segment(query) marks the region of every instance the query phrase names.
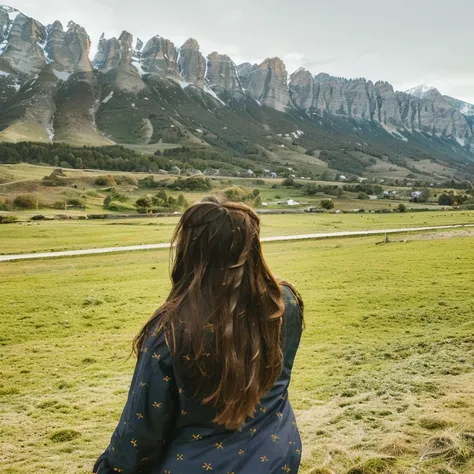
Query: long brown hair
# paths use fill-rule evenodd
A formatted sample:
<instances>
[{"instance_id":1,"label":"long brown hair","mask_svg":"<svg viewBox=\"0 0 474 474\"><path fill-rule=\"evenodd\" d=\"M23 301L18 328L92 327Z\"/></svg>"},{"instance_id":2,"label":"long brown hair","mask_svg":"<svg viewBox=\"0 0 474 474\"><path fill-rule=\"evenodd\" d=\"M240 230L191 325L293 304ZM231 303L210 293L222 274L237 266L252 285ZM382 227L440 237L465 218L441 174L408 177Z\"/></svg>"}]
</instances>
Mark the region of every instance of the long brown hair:
<instances>
[{"instance_id":1,"label":"long brown hair","mask_svg":"<svg viewBox=\"0 0 474 474\"><path fill-rule=\"evenodd\" d=\"M195 381L196 393L206 405L214 406L217 412L214 422L230 429L239 429L248 416L252 416L260 399L272 386L281 374L283 362L281 339L282 316L284 309L281 287L265 263L259 238L260 220L252 209L242 203L222 202L215 198L207 198L189 208L183 215L173 236L173 247L172 289L164 305L157 310L135 339L134 346L136 353L140 350L151 327L157 323L165 333L166 341L176 360L184 355L193 362L185 369Z\"/></svg>"}]
</instances>

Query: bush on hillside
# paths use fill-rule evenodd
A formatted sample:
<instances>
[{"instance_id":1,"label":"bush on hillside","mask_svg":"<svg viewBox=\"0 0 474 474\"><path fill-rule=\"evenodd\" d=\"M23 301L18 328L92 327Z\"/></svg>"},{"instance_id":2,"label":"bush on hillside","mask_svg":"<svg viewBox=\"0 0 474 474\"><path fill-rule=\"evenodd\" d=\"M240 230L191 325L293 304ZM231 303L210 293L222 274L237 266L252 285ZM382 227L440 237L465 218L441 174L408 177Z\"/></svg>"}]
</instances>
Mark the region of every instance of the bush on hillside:
<instances>
[{"instance_id":1,"label":"bush on hillside","mask_svg":"<svg viewBox=\"0 0 474 474\"><path fill-rule=\"evenodd\" d=\"M438 204L444 206L453 206L455 202L455 198L454 195L445 193L442 193L438 198Z\"/></svg>"},{"instance_id":2,"label":"bush on hillside","mask_svg":"<svg viewBox=\"0 0 474 474\"><path fill-rule=\"evenodd\" d=\"M12 203L11 201L7 199L3 200L4 199L0 199L0 211L8 211L12 209Z\"/></svg>"},{"instance_id":3,"label":"bush on hillside","mask_svg":"<svg viewBox=\"0 0 474 474\"><path fill-rule=\"evenodd\" d=\"M198 191L208 191L212 189L212 182L209 178L200 176L193 176L186 178L179 178L173 183L167 186L171 189L181 190Z\"/></svg>"},{"instance_id":4,"label":"bush on hillside","mask_svg":"<svg viewBox=\"0 0 474 474\"><path fill-rule=\"evenodd\" d=\"M79 208L84 208L85 204L85 203L83 200L75 198L70 198L72 199L68 199L67 204L69 206Z\"/></svg>"},{"instance_id":5,"label":"bush on hillside","mask_svg":"<svg viewBox=\"0 0 474 474\"><path fill-rule=\"evenodd\" d=\"M251 199L252 195L249 190L243 187L239 186L230 186L232 187L226 188L221 191L228 201L239 202L245 202Z\"/></svg>"},{"instance_id":6,"label":"bush on hillside","mask_svg":"<svg viewBox=\"0 0 474 474\"><path fill-rule=\"evenodd\" d=\"M404 213L402 212L406 212L407 209L405 204L401 203L398 206L398 211Z\"/></svg>"},{"instance_id":7,"label":"bush on hillside","mask_svg":"<svg viewBox=\"0 0 474 474\"><path fill-rule=\"evenodd\" d=\"M324 209L329 210L334 209L335 206L333 201L330 199L326 199L328 200L321 200L321 207Z\"/></svg>"},{"instance_id":8,"label":"bush on hillside","mask_svg":"<svg viewBox=\"0 0 474 474\"><path fill-rule=\"evenodd\" d=\"M128 175L120 175L118 176L114 176L115 182L120 185L124 185L127 184L133 186L138 186L138 181L135 177Z\"/></svg>"},{"instance_id":9,"label":"bush on hillside","mask_svg":"<svg viewBox=\"0 0 474 474\"><path fill-rule=\"evenodd\" d=\"M100 176L95 180L95 184L98 186L116 186L117 184L113 176L109 175L103 175L105 176Z\"/></svg>"},{"instance_id":10,"label":"bush on hillside","mask_svg":"<svg viewBox=\"0 0 474 474\"><path fill-rule=\"evenodd\" d=\"M47 218L43 215L34 215L36 216L32 216L30 220L35 221L41 221L46 219Z\"/></svg>"},{"instance_id":11,"label":"bush on hillside","mask_svg":"<svg viewBox=\"0 0 474 474\"><path fill-rule=\"evenodd\" d=\"M38 203L38 199L36 195L32 194L25 194L23 195L18 195L13 201L13 205L15 208L22 209L35 209Z\"/></svg>"}]
</instances>

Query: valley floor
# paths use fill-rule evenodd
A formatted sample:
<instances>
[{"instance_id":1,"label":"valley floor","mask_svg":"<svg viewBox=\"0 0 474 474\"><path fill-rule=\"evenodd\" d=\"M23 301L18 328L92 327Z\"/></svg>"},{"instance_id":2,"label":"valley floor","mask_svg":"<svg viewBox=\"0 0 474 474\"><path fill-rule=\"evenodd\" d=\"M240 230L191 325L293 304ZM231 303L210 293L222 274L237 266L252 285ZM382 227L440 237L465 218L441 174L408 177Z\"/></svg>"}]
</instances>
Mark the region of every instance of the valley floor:
<instances>
[{"instance_id":1,"label":"valley floor","mask_svg":"<svg viewBox=\"0 0 474 474\"><path fill-rule=\"evenodd\" d=\"M265 256L276 273L297 285L306 302L306 327L296 363L290 395L304 441L303 474L409 474L473 473L474 469L474 391L473 338L474 236L464 236L448 239L432 239L417 235L416 239L376 246L381 236L360 238L263 244ZM167 251L153 251L122 254L7 263L0 264L0 290L3 300L0 324L1 415L0 443L2 472L11 474L38 473L89 473L94 459L106 445L125 401L134 363L129 357L132 338L169 290Z\"/></svg>"}]
</instances>

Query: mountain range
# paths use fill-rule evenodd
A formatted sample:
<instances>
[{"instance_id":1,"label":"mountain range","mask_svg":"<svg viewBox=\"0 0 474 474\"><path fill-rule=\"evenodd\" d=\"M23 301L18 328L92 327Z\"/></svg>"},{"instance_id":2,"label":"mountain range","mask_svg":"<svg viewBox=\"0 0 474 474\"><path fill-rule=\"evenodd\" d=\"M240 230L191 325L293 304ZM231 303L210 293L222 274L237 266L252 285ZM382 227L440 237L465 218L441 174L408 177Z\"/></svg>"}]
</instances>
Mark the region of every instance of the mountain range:
<instances>
[{"instance_id":1,"label":"mountain range","mask_svg":"<svg viewBox=\"0 0 474 474\"><path fill-rule=\"evenodd\" d=\"M58 21L46 26L9 6L0 6L0 141L65 142L76 145L179 145L241 157L252 157L256 163L286 163L319 171L328 169L370 177L382 172L391 177L428 176L434 179L454 178L461 179L474 175L474 105L443 95L431 86L420 86L405 92L396 92L389 82L341 78L322 73L316 75L301 68L289 76L282 59L269 57L260 64L235 64L229 56L213 52L205 58L196 39L189 39L180 47L157 35L145 42L125 30L118 38L100 37L95 57L90 60L91 42L86 30L72 21L65 27Z\"/></svg>"}]
</instances>

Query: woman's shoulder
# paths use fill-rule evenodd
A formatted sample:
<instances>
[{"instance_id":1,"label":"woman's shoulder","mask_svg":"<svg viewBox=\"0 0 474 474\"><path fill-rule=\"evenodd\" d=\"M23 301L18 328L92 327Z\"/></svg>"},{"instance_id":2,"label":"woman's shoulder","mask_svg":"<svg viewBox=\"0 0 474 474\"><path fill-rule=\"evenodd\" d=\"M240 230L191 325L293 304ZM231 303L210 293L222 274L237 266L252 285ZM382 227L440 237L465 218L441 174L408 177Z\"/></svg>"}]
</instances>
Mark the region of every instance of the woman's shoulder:
<instances>
[{"instance_id":1,"label":"woman's shoulder","mask_svg":"<svg viewBox=\"0 0 474 474\"><path fill-rule=\"evenodd\" d=\"M294 286L286 281L282 281L280 284L282 289L282 294L285 306L286 307L290 306L291 307L298 307L302 312L303 308L303 302L301 296Z\"/></svg>"}]
</instances>

